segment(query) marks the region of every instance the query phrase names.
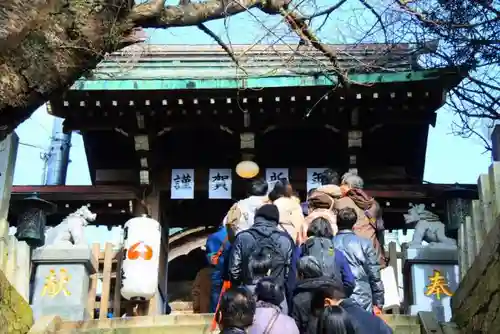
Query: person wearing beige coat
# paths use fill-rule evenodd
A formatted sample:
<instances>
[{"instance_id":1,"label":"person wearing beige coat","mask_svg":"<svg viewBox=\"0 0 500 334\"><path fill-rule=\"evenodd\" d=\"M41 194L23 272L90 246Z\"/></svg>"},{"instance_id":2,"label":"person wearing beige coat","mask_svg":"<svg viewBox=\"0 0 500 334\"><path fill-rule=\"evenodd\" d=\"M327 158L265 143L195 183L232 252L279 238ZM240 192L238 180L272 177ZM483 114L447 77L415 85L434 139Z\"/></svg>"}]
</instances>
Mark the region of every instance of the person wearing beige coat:
<instances>
[{"instance_id":1,"label":"person wearing beige coat","mask_svg":"<svg viewBox=\"0 0 500 334\"><path fill-rule=\"evenodd\" d=\"M279 226L291 236L294 241L297 241L299 238L299 233L303 227L304 223L304 216L300 205L300 201L295 197L281 197L277 199L272 203L278 208L280 218L279 222Z\"/></svg>"},{"instance_id":2,"label":"person wearing beige coat","mask_svg":"<svg viewBox=\"0 0 500 334\"><path fill-rule=\"evenodd\" d=\"M288 180L284 179L276 182L272 190L269 194L269 199L278 209L280 218L279 219L279 226L290 235L293 240L297 242L299 239L299 234L304 223L304 217L300 203L300 199L294 195L292 187Z\"/></svg>"}]
</instances>

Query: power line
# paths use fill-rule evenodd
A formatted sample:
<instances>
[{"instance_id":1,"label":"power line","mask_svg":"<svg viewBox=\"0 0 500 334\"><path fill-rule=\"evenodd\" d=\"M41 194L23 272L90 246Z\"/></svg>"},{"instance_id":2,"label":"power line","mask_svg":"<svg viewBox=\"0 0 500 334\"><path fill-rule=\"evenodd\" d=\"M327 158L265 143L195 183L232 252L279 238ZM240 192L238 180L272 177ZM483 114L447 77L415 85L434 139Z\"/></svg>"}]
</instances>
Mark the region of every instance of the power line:
<instances>
[{"instance_id":1,"label":"power line","mask_svg":"<svg viewBox=\"0 0 500 334\"><path fill-rule=\"evenodd\" d=\"M19 145L27 146L28 147L37 148L42 150L46 150L46 148L32 144L21 142L19 142Z\"/></svg>"}]
</instances>

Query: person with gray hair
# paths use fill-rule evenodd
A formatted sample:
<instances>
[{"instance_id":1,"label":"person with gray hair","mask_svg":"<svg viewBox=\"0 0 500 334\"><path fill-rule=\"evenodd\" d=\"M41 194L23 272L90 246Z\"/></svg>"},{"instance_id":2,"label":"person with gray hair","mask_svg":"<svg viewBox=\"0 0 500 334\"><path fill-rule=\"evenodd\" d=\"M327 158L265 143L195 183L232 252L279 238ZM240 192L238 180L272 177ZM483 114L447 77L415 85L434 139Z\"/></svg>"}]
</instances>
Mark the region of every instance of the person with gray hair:
<instances>
[{"instance_id":1,"label":"person with gray hair","mask_svg":"<svg viewBox=\"0 0 500 334\"><path fill-rule=\"evenodd\" d=\"M356 174L351 172L344 173L341 179L341 185L345 185L352 189L363 189L364 185L364 182L362 178Z\"/></svg>"},{"instance_id":2,"label":"person with gray hair","mask_svg":"<svg viewBox=\"0 0 500 334\"><path fill-rule=\"evenodd\" d=\"M353 228L354 233L363 238L371 240L373 246L377 252L379 261L382 269L386 267L388 261L384 249L384 230L385 230L381 207L377 201L363 190L364 184L363 179L356 174L351 172L347 172L342 176L341 183L341 189L343 196L334 203L334 209L338 212L345 208L351 208L356 212L357 220Z\"/></svg>"},{"instance_id":3,"label":"person with gray hair","mask_svg":"<svg viewBox=\"0 0 500 334\"><path fill-rule=\"evenodd\" d=\"M298 268L298 276L299 280L293 293L291 316L295 321L299 329L300 333L305 333L316 334L317 318L311 311L311 302L315 294L323 290L332 288L335 284L336 280L330 277L324 277L319 261L314 256L304 256L299 259L297 266ZM343 284L340 281L336 284Z\"/></svg>"}]
</instances>

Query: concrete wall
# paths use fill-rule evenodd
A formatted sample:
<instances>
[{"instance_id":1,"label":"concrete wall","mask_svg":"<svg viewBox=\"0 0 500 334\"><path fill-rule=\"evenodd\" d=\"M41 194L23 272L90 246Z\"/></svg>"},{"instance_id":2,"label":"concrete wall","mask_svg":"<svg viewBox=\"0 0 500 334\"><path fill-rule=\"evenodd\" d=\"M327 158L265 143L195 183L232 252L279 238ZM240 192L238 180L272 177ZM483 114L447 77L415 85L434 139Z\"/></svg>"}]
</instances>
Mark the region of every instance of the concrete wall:
<instances>
[{"instance_id":1,"label":"concrete wall","mask_svg":"<svg viewBox=\"0 0 500 334\"><path fill-rule=\"evenodd\" d=\"M495 226L489 232L479 253L476 257L471 267L462 281L452 300L453 321L457 324L463 333L473 333L496 334L500 332L500 220L497 219Z\"/></svg>"},{"instance_id":2,"label":"concrete wall","mask_svg":"<svg viewBox=\"0 0 500 334\"><path fill-rule=\"evenodd\" d=\"M33 323L33 317L31 308L25 300L8 281L6 277L2 271L0 271L0 334L23 334L28 332Z\"/></svg>"}]
</instances>

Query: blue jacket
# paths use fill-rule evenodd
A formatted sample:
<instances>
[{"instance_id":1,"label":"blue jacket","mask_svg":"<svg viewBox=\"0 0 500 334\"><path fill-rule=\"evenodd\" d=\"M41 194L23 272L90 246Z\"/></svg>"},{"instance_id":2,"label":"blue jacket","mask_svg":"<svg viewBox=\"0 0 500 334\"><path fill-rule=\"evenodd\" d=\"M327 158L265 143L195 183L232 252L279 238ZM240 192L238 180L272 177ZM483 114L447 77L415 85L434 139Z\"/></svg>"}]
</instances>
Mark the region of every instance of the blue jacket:
<instances>
[{"instance_id":1,"label":"blue jacket","mask_svg":"<svg viewBox=\"0 0 500 334\"><path fill-rule=\"evenodd\" d=\"M346 257L342 251L336 249L335 256L335 261L337 266L340 270L341 276L342 281L347 298L352 294L356 283L355 278L352 272Z\"/></svg>"},{"instance_id":2,"label":"blue jacket","mask_svg":"<svg viewBox=\"0 0 500 334\"><path fill-rule=\"evenodd\" d=\"M223 251L219 258L218 263L214 265L215 269L212 275L212 282L216 284L219 282L222 286L222 281L225 269L225 265L224 263L227 256L230 244L227 240L227 231L225 225L216 232L212 234L207 238L206 245L206 254L208 263L212 265L212 256L216 254L221 250L221 247L223 247ZM225 242L223 246L224 240Z\"/></svg>"}]
</instances>

